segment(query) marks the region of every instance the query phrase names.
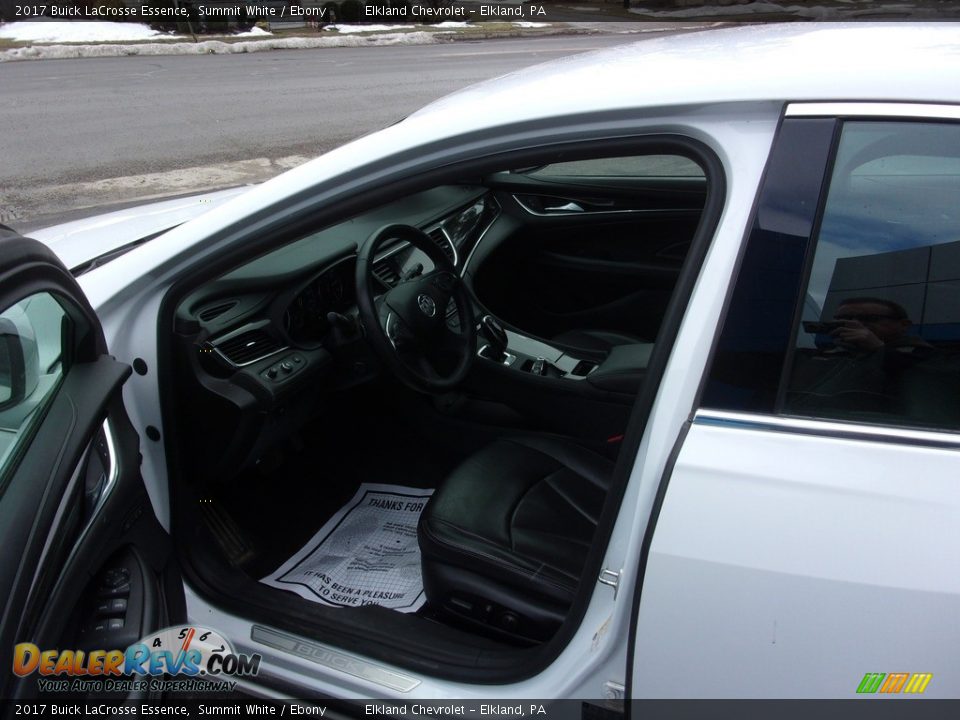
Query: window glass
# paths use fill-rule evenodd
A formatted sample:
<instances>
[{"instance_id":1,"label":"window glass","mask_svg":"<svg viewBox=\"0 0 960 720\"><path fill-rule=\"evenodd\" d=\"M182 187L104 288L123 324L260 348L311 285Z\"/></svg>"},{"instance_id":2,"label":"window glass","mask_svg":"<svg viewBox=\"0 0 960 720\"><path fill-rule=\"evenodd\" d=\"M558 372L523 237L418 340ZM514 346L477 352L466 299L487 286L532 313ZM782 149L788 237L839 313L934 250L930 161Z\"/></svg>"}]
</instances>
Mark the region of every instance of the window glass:
<instances>
[{"instance_id":1,"label":"window glass","mask_svg":"<svg viewBox=\"0 0 960 720\"><path fill-rule=\"evenodd\" d=\"M849 122L844 125L828 190L782 408L790 414L902 425L960 428L960 125L932 123Z\"/></svg>"},{"instance_id":2,"label":"window glass","mask_svg":"<svg viewBox=\"0 0 960 720\"><path fill-rule=\"evenodd\" d=\"M48 293L39 293L25 299L0 313L0 487L11 469L64 374L62 344L68 319L61 305Z\"/></svg>"},{"instance_id":3,"label":"window glass","mask_svg":"<svg viewBox=\"0 0 960 720\"><path fill-rule=\"evenodd\" d=\"M580 177L609 178L622 177L631 178L646 177L669 178L673 177L694 178L704 178L704 172L698 164L687 158L676 155L645 155L637 156L602 158L556 163L525 172L529 177L541 177L547 179L554 177Z\"/></svg>"}]
</instances>

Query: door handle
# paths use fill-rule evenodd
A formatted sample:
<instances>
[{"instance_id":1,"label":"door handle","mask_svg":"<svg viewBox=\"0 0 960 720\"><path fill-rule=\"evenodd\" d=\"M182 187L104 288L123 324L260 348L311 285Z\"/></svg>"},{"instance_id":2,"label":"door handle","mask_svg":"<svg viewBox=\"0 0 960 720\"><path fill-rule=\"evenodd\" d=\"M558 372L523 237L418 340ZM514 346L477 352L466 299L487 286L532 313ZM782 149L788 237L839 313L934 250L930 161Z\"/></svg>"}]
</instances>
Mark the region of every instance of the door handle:
<instances>
[{"instance_id":1,"label":"door handle","mask_svg":"<svg viewBox=\"0 0 960 720\"><path fill-rule=\"evenodd\" d=\"M562 206L546 207L543 209L547 212L584 212L584 208L576 203L571 201Z\"/></svg>"}]
</instances>

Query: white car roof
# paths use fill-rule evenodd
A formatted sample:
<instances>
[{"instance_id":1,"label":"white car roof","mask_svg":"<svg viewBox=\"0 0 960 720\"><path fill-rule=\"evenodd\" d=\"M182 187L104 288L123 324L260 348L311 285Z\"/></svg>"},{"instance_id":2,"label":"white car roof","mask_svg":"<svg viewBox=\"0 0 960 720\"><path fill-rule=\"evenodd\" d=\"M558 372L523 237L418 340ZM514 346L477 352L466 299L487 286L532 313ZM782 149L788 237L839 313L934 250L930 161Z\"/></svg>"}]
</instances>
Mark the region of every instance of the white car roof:
<instances>
[{"instance_id":1,"label":"white car roof","mask_svg":"<svg viewBox=\"0 0 960 720\"><path fill-rule=\"evenodd\" d=\"M530 67L459 91L423 108L410 119L456 120L458 129L575 113L647 106L696 105L738 101L877 100L932 102L960 102L960 23L935 23L853 23L748 25L645 40ZM488 108L478 114L476 101Z\"/></svg>"},{"instance_id":2,"label":"white car roof","mask_svg":"<svg viewBox=\"0 0 960 720\"><path fill-rule=\"evenodd\" d=\"M388 153L457 136L471 131L578 114L623 110L644 113L662 112L664 108L701 108L724 104L820 101L872 101L938 103L960 103L960 23L805 23L748 25L660 37L552 61L474 85L436 101L389 128L351 142L264 184L245 199L251 209L261 201L313 182L336 168L375 160Z\"/></svg>"}]
</instances>

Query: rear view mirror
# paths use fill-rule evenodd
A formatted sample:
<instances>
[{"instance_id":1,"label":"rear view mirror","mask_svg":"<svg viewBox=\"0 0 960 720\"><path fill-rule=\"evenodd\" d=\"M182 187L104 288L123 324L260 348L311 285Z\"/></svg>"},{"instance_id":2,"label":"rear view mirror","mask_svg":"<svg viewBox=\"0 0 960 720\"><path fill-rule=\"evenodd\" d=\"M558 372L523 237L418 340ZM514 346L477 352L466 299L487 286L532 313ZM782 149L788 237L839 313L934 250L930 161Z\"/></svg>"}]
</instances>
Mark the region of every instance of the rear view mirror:
<instances>
[{"instance_id":1,"label":"rear view mirror","mask_svg":"<svg viewBox=\"0 0 960 720\"><path fill-rule=\"evenodd\" d=\"M39 381L39 360L36 344L28 324L24 327L20 327L9 317L0 316L0 411L19 405L34 392Z\"/></svg>"}]
</instances>

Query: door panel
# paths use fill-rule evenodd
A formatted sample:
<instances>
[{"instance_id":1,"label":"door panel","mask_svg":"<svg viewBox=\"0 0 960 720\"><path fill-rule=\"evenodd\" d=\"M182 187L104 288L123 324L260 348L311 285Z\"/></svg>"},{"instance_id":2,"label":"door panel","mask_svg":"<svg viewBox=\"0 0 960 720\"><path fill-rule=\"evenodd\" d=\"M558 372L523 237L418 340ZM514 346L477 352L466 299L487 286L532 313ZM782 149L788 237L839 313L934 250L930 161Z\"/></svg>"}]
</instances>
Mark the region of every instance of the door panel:
<instances>
[{"instance_id":1,"label":"door panel","mask_svg":"<svg viewBox=\"0 0 960 720\"><path fill-rule=\"evenodd\" d=\"M545 339L572 329L615 330L653 341L699 219L699 212L680 212L665 215L614 217L607 216L550 218L550 222L524 226L499 246L476 272L474 286L479 298L496 314L517 327Z\"/></svg>"},{"instance_id":2,"label":"door panel","mask_svg":"<svg viewBox=\"0 0 960 720\"><path fill-rule=\"evenodd\" d=\"M487 248L479 268L473 270L474 288L480 300L507 323L535 336L550 338L568 330L599 330L623 332L653 341L699 220L706 196L706 180L700 165L682 155L660 149L654 153L557 162L543 167L500 173L487 177L484 182L496 191L496 199L513 231L498 237L496 249Z\"/></svg>"},{"instance_id":3,"label":"door panel","mask_svg":"<svg viewBox=\"0 0 960 720\"><path fill-rule=\"evenodd\" d=\"M922 697L951 697L960 687L960 627L951 620L960 614L960 580L951 568L959 550L956 529L960 524L960 486L956 481L956 438L952 447L922 447L917 444L791 432L785 427L764 429L761 423L698 415L672 472L649 555L639 610L633 682L634 698L854 698L866 672L934 673Z\"/></svg>"},{"instance_id":4,"label":"door panel","mask_svg":"<svg viewBox=\"0 0 960 720\"><path fill-rule=\"evenodd\" d=\"M180 619L183 591L170 562L170 540L155 518L139 470L139 439L128 419L119 393L131 369L107 355L97 318L71 276L45 246L3 230L0 234L0 316L9 320L3 338L5 364L0 367L0 383L8 390L0 395L0 423L8 441L0 463L0 520L4 552L0 558L0 597L5 598L0 624L0 666L11 668L16 643L31 643L42 649L87 649L123 647L162 624ZM0 697L34 697L38 674L4 673L0 679ZM106 571L119 563L128 573L113 597L124 601L108 608L101 607Z\"/></svg>"}]
</instances>

